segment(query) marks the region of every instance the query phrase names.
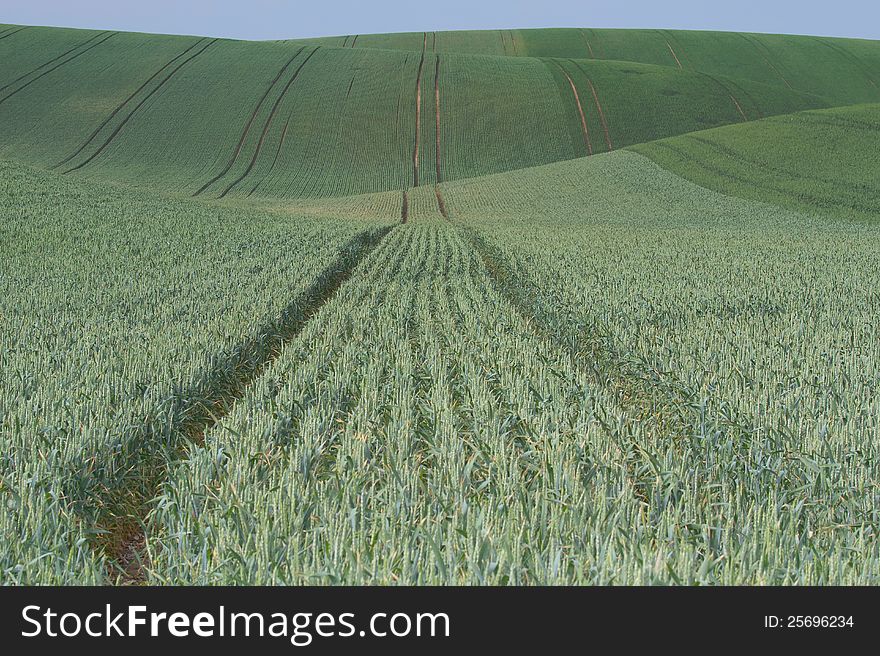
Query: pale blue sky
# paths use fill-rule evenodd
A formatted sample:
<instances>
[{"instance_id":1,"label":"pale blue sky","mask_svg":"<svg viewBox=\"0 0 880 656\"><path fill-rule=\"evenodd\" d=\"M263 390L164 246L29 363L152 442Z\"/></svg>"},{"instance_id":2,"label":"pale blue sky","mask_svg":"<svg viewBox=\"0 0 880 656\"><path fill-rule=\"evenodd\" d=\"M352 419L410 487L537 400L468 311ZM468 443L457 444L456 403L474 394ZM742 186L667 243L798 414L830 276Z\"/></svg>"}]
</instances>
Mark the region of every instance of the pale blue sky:
<instances>
[{"instance_id":1,"label":"pale blue sky","mask_svg":"<svg viewBox=\"0 0 880 656\"><path fill-rule=\"evenodd\" d=\"M627 27L703 29L843 36L880 39L880 2L873 0L663 0L303 0L0 0L0 22L39 25L51 25L179 34L192 34L249 39L273 39L342 34L432 30L546 27Z\"/></svg>"}]
</instances>

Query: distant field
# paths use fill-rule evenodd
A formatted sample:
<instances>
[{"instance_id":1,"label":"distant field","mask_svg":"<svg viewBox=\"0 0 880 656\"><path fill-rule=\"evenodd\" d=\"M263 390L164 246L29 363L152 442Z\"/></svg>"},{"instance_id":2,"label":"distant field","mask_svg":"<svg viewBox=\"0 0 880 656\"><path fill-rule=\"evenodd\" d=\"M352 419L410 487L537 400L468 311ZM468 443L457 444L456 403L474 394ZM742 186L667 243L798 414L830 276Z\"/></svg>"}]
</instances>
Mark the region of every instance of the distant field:
<instances>
[{"instance_id":1,"label":"distant field","mask_svg":"<svg viewBox=\"0 0 880 656\"><path fill-rule=\"evenodd\" d=\"M0 155L74 176L209 197L328 197L395 190L571 159L673 135L790 112L853 102L880 101L880 92L862 69L871 65L875 44L843 43L857 55L842 55L820 40L785 38L808 52L795 64L771 53L778 40L768 37L766 49L739 35L690 34L677 65L664 44L685 36L617 32L602 35L608 61L588 56L578 35L575 48L568 32L530 34L524 41L539 57L461 54L486 34L450 36L450 51L400 36L361 38L353 49L328 42L249 42L29 27L0 42L0 90ZM411 51L368 48L371 43L411 47ZM789 73L791 80L772 76L773 61ZM734 60L739 64L722 68L714 62Z\"/></svg>"},{"instance_id":2,"label":"distant field","mask_svg":"<svg viewBox=\"0 0 880 656\"><path fill-rule=\"evenodd\" d=\"M880 293L880 44L868 41L723 33L584 29L358 35L263 43L0 25L0 545L0 582L11 584L878 584L880 577L877 475L880 361L876 306Z\"/></svg>"}]
</instances>

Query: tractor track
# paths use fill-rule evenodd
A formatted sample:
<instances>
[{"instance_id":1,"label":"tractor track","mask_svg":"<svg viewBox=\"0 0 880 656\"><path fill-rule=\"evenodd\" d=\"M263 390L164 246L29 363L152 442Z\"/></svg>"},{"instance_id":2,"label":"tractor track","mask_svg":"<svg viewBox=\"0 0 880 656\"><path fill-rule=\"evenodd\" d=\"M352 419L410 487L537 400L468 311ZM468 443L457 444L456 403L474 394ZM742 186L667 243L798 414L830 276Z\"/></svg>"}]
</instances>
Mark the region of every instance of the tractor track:
<instances>
[{"instance_id":1,"label":"tractor track","mask_svg":"<svg viewBox=\"0 0 880 656\"><path fill-rule=\"evenodd\" d=\"M871 86L877 90L878 86L871 74L870 69L860 58L837 45L817 37L813 39L820 43L846 59L855 65L865 77Z\"/></svg>"},{"instance_id":2,"label":"tractor track","mask_svg":"<svg viewBox=\"0 0 880 656\"><path fill-rule=\"evenodd\" d=\"M26 27L21 27L17 29L11 28L0 35L0 40L2 40L12 36L28 28Z\"/></svg>"},{"instance_id":3,"label":"tractor track","mask_svg":"<svg viewBox=\"0 0 880 656\"><path fill-rule=\"evenodd\" d=\"M585 144L588 155L592 155L593 151L591 143L589 129L577 89L573 81L568 73L557 60L552 60L560 70L569 84L576 103Z\"/></svg>"},{"instance_id":4,"label":"tractor track","mask_svg":"<svg viewBox=\"0 0 880 656\"><path fill-rule=\"evenodd\" d=\"M148 566L145 548L147 541L147 515L174 462L186 458L188 449L202 444L206 433L229 413L268 367L277 359L286 344L295 338L352 275L358 264L375 249L393 227L388 227L363 231L343 245L334 261L319 274L311 285L272 320L260 326L252 335L225 353L213 359L207 370L171 399L172 409L158 408L154 417L148 417L138 429L125 437L128 449L100 456L116 462L96 463L94 454L71 470L72 489L83 490L72 497L73 507L85 523L92 527L92 547L107 558L107 584L140 585L147 582ZM115 474L95 478L95 471L111 471Z\"/></svg>"},{"instance_id":5,"label":"tractor track","mask_svg":"<svg viewBox=\"0 0 880 656\"><path fill-rule=\"evenodd\" d=\"M299 65L283 88L272 107L265 123L252 157L245 171L220 194L219 198L223 198L247 176L253 168L261 152L262 146L264 142L275 116L280 105L286 96L287 92L296 80L305 65L321 47L316 47Z\"/></svg>"},{"instance_id":6,"label":"tractor track","mask_svg":"<svg viewBox=\"0 0 880 656\"><path fill-rule=\"evenodd\" d=\"M409 205L408 194L406 190L403 190L402 193L401 218L401 223L405 225L408 221L409 215Z\"/></svg>"},{"instance_id":7,"label":"tractor track","mask_svg":"<svg viewBox=\"0 0 880 656\"><path fill-rule=\"evenodd\" d=\"M684 68L683 67L675 51L672 46L666 38L665 40L666 45L680 70Z\"/></svg>"},{"instance_id":8,"label":"tractor track","mask_svg":"<svg viewBox=\"0 0 880 656\"><path fill-rule=\"evenodd\" d=\"M67 174L82 168L88 164L104 151L107 146L111 143L124 127L145 103L156 93L163 88L165 84L169 82L178 71L201 54L219 39L213 39L199 50L182 61L132 109L99 147L87 158L79 164L63 172L63 174Z\"/></svg>"},{"instance_id":9,"label":"tractor track","mask_svg":"<svg viewBox=\"0 0 880 656\"><path fill-rule=\"evenodd\" d=\"M96 47L102 44L117 34L117 32L108 33L103 31L107 36L74 54L67 59L58 63L25 83L2 98L0 98L0 104L17 94L35 82L66 64L70 62ZM97 35L64 54L57 57L25 75L20 77L16 80L5 85L0 91L5 89L47 65L70 53L101 35Z\"/></svg>"},{"instance_id":10,"label":"tractor track","mask_svg":"<svg viewBox=\"0 0 880 656\"><path fill-rule=\"evenodd\" d=\"M434 86L435 108L435 151L436 173L436 183L442 182L441 163L441 125L440 102L439 81L440 57L437 55L435 65Z\"/></svg>"},{"instance_id":11,"label":"tractor track","mask_svg":"<svg viewBox=\"0 0 880 656\"><path fill-rule=\"evenodd\" d=\"M193 197L200 195L209 187L219 180L229 171L236 161L242 149L251 127L258 113L269 94L286 70L305 48L304 46L299 48L278 72L264 92L262 96L253 110L251 115L245 126L232 156L220 173L204 184L202 187L192 194Z\"/></svg>"},{"instance_id":12,"label":"tractor track","mask_svg":"<svg viewBox=\"0 0 880 656\"><path fill-rule=\"evenodd\" d=\"M712 81L716 85L722 89L725 94L727 94L745 123L749 120L738 100L729 88L722 82L714 76L701 72L700 74Z\"/></svg>"},{"instance_id":13,"label":"tractor track","mask_svg":"<svg viewBox=\"0 0 880 656\"><path fill-rule=\"evenodd\" d=\"M762 44L754 37L750 37L743 33L737 33L741 37L755 49L769 68L775 72L776 74L790 90L795 90L779 69L771 62L767 55L769 52L768 50L765 55L766 46Z\"/></svg>"},{"instance_id":14,"label":"tractor track","mask_svg":"<svg viewBox=\"0 0 880 656\"><path fill-rule=\"evenodd\" d=\"M450 219L448 212L446 204L439 185L435 184L434 189L436 199L441 216L446 219Z\"/></svg>"},{"instance_id":15,"label":"tractor track","mask_svg":"<svg viewBox=\"0 0 880 656\"><path fill-rule=\"evenodd\" d=\"M595 59L592 47L589 40L586 35L585 31L581 28L580 33L587 47L589 55L591 59Z\"/></svg>"},{"instance_id":16,"label":"tractor track","mask_svg":"<svg viewBox=\"0 0 880 656\"><path fill-rule=\"evenodd\" d=\"M0 87L0 91L2 91L22 80L59 60L107 33L108 32L101 32L79 43L72 48L41 64L35 68L19 76L19 77Z\"/></svg>"},{"instance_id":17,"label":"tractor track","mask_svg":"<svg viewBox=\"0 0 880 656\"><path fill-rule=\"evenodd\" d=\"M580 64L573 60L568 60L583 73L588 82L593 100L603 129L605 143L609 152L614 149L604 111L592 80L585 69Z\"/></svg>"},{"instance_id":18,"label":"tractor track","mask_svg":"<svg viewBox=\"0 0 880 656\"><path fill-rule=\"evenodd\" d=\"M66 163L81 153L110 121L139 93L151 82L176 61L185 55L205 40L199 39L179 54L165 64L154 73L121 103L110 114L91 134L76 151L51 167L53 169L58 168Z\"/></svg>"},{"instance_id":19,"label":"tractor track","mask_svg":"<svg viewBox=\"0 0 880 656\"><path fill-rule=\"evenodd\" d=\"M419 186L419 156L420 138L421 116L421 83L425 57L425 49L423 45L416 81L415 129L414 144L412 156L413 176L413 187ZM427 36L425 32L425 46Z\"/></svg>"},{"instance_id":20,"label":"tractor track","mask_svg":"<svg viewBox=\"0 0 880 656\"><path fill-rule=\"evenodd\" d=\"M258 183L248 192L247 197L249 197L256 192L256 191L270 176L276 165L285 142L289 126L291 115L289 115L285 122L281 135L278 146L271 165L268 171Z\"/></svg>"}]
</instances>

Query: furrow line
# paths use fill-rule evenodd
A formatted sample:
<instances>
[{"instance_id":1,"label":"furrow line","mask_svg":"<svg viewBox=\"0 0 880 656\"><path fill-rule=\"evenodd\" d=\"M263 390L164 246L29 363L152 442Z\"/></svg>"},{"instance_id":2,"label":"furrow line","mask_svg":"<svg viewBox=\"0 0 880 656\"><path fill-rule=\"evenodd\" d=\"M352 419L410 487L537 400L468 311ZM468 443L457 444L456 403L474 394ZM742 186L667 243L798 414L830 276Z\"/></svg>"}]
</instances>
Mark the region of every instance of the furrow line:
<instances>
[{"instance_id":1,"label":"furrow line","mask_svg":"<svg viewBox=\"0 0 880 656\"><path fill-rule=\"evenodd\" d=\"M244 172L220 194L219 198L223 198L249 174L253 168L260 154L262 146L264 142L275 116L280 105L284 99L288 91L299 75L303 68L310 59L320 48L320 46L314 49L299 65L282 90L272 107L260 136L254 152L249 164Z\"/></svg>"},{"instance_id":2,"label":"furrow line","mask_svg":"<svg viewBox=\"0 0 880 656\"><path fill-rule=\"evenodd\" d=\"M242 149L244 143L249 133L251 127L258 113L269 94L286 70L305 48L304 46L299 48L278 72L265 91L254 108L250 117L245 125L237 145L231 157L223 169L215 176L191 195L194 197L199 195L212 185L219 180L229 171L236 161Z\"/></svg>"},{"instance_id":3,"label":"furrow line","mask_svg":"<svg viewBox=\"0 0 880 656\"><path fill-rule=\"evenodd\" d=\"M188 57L178 65L157 85L134 107L111 133L98 149L93 152L89 157L79 164L65 171L64 175L80 169L88 164L104 151L106 147L110 144L144 104L156 93L164 87L180 69L200 55L219 39L213 39L198 51Z\"/></svg>"}]
</instances>

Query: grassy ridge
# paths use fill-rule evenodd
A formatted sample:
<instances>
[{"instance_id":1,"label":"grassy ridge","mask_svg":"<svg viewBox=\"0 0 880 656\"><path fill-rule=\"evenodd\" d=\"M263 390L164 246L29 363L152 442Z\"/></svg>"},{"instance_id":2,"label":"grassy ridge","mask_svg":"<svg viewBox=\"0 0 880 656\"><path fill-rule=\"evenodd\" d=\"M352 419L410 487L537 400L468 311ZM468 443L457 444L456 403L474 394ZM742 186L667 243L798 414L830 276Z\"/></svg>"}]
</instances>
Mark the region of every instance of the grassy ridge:
<instances>
[{"instance_id":1,"label":"grassy ridge","mask_svg":"<svg viewBox=\"0 0 880 656\"><path fill-rule=\"evenodd\" d=\"M779 84L727 78L685 68L595 60L469 55L442 52L442 35L425 39L412 51L360 47L386 38L358 38L354 48L321 46L310 42L250 42L132 34L29 28L0 43L0 56L13 55L4 69L15 93L0 102L0 155L87 179L107 180L210 198L258 197L297 198L341 196L402 189L418 184L456 179L538 165L700 129L832 104L829 98L801 93ZM505 47L521 42L507 34ZM585 128L591 131L586 149Z\"/></svg>"},{"instance_id":2,"label":"grassy ridge","mask_svg":"<svg viewBox=\"0 0 880 656\"><path fill-rule=\"evenodd\" d=\"M643 63L703 72L709 74L782 86L825 97L835 104L877 101L880 97L880 49L876 41L822 37L698 31L627 29L562 28L554 29L495 30L426 33L430 51L507 56L618 60ZM424 33L393 34L360 36L354 44L354 48L387 48L419 50L423 43ZM338 38L319 40L327 44L340 45ZM352 42L350 38L344 43L350 48Z\"/></svg>"},{"instance_id":3,"label":"grassy ridge","mask_svg":"<svg viewBox=\"0 0 880 656\"><path fill-rule=\"evenodd\" d=\"M729 126L639 145L632 148L673 172L702 186L728 194L827 215L877 220L880 212L880 105L862 105L774 117L745 125Z\"/></svg>"}]
</instances>

